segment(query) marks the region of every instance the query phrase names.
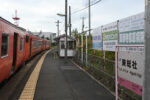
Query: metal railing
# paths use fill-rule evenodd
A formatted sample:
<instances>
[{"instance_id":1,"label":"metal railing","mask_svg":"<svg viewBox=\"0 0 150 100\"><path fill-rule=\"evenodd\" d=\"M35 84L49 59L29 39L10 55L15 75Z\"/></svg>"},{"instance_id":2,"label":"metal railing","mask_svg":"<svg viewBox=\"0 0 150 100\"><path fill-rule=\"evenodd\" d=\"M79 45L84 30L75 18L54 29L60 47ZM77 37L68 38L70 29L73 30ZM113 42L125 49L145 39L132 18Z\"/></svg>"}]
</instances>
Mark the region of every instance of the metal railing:
<instances>
[{"instance_id":1,"label":"metal railing","mask_svg":"<svg viewBox=\"0 0 150 100\"><path fill-rule=\"evenodd\" d=\"M96 69L94 70L100 71L106 75L112 78L113 80L115 76L115 61L110 60L106 59L104 59L100 57L90 54L87 55L87 59L88 57L87 62L86 64L86 55L87 54L83 53L83 61L82 63L81 56L81 52L79 51L77 51L76 56L75 54L74 60L82 66L87 66L85 67Z\"/></svg>"}]
</instances>

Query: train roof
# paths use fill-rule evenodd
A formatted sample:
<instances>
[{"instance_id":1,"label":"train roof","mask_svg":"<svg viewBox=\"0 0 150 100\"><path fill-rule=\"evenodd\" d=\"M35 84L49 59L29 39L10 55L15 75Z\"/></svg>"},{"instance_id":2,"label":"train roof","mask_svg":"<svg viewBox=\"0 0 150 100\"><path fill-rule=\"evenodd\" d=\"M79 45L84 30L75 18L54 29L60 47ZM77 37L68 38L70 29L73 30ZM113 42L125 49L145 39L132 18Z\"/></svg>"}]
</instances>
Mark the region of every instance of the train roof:
<instances>
[{"instance_id":1,"label":"train roof","mask_svg":"<svg viewBox=\"0 0 150 100\"><path fill-rule=\"evenodd\" d=\"M32 34L28 31L26 31L26 29L22 27L18 26L17 26L14 24L5 19L0 16L0 21L2 21L12 26L13 27L25 32L26 35L29 35L33 37L38 38L44 40L46 39L43 39ZM31 34L29 34L29 33L30 33Z\"/></svg>"},{"instance_id":2,"label":"train roof","mask_svg":"<svg viewBox=\"0 0 150 100\"><path fill-rule=\"evenodd\" d=\"M14 27L15 28L16 28L22 31L26 31L26 29L22 27L17 26L14 24L5 19L1 17L0 16L0 20Z\"/></svg>"}]
</instances>

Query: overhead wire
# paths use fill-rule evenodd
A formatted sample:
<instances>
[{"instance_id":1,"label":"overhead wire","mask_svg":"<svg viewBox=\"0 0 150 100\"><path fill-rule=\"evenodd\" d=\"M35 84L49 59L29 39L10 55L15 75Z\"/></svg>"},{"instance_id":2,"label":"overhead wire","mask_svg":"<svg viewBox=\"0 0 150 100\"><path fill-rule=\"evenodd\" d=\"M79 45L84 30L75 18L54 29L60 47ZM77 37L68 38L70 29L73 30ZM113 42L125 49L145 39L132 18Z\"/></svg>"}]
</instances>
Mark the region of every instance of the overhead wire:
<instances>
[{"instance_id":1,"label":"overhead wire","mask_svg":"<svg viewBox=\"0 0 150 100\"><path fill-rule=\"evenodd\" d=\"M89 5L85 7L75 11L72 13L70 14L72 15L82 11L90 7L89 6ZM93 6L100 2L102 0L94 0L92 1L90 6ZM61 28L61 31L64 27L64 24Z\"/></svg>"},{"instance_id":2,"label":"overhead wire","mask_svg":"<svg viewBox=\"0 0 150 100\"><path fill-rule=\"evenodd\" d=\"M88 8L89 8L89 4L88 6L78 10L73 12L72 14L71 12L72 15L84 10ZM93 3L92 2L90 6L93 6L100 2L102 0L99 0Z\"/></svg>"}]
</instances>

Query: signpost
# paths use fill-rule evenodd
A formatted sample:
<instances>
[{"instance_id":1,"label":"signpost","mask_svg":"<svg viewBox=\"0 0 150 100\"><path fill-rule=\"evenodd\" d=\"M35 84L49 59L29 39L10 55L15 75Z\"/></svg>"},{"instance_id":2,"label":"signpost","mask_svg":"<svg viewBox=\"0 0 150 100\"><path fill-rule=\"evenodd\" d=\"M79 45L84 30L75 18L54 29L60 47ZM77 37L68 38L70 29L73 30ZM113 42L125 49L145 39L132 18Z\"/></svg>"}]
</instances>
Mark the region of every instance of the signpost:
<instances>
[{"instance_id":1,"label":"signpost","mask_svg":"<svg viewBox=\"0 0 150 100\"><path fill-rule=\"evenodd\" d=\"M144 77L145 75L144 80L144 85L143 94L143 98L141 99L146 100L150 100L150 0L145 0L145 71L144 75L145 73Z\"/></svg>"},{"instance_id":2,"label":"signpost","mask_svg":"<svg viewBox=\"0 0 150 100\"><path fill-rule=\"evenodd\" d=\"M122 51L118 51L118 83L122 86L123 86L128 89L131 90L137 94L141 96L142 94L143 81L144 71L144 52L136 52L128 51L130 52Z\"/></svg>"},{"instance_id":3,"label":"signpost","mask_svg":"<svg viewBox=\"0 0 150 100\"><path fill-rule=\"evenodd\" d=\"M118 100L118 83L126 88L127 88L140 95L142 94L142 88L143 84L142 80L144 76L143 77L144 73L144 65L143 67L144 59L144 53L142 52L121 51L120 50L118 54L119 47L120 48L124 48L125 46L125 48L129 47L142 48L145 46L143 45L118 45L116 46L115 55L115 88L116 100ZM131 76L132 78L132 79L130 78ZM139 80L136 80L137 79Z\"/></svg>"},{"instance_id":4,"label":"signpost","mask_svg":"<svg viewBox=\"0 0 150 100\"><path fill-rule=\"evenodd\" d=\"M118 100L118 84L134 92L139 95L142 95L143 82L144 74L144 36L144 13L142 13L132 16L119 20L119 43L117 44L120 44L116 46L115 65L116 91L116 100Z\"/></svg>"}]
</instances>

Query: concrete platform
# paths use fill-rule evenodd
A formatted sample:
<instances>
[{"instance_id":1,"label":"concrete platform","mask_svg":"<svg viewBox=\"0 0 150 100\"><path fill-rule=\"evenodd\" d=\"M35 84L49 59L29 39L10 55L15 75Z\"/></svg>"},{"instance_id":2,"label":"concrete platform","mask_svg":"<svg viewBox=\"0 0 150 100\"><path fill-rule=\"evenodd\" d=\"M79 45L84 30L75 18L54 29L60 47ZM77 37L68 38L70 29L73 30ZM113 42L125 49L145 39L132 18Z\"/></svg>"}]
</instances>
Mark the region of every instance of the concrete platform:
<instances>
[{"instance_id":1,"label":"concrete platform","mask_svg":"<svg viewBox=\"0 0 150 100\"><path fill-rule=\"evenodd\" d=\"M109 92L104 88L97 83L97 82L92 79L85 73L72 63L70 59L69 59L66 61L62 58L57 57L54 52L55 52L54 50L49 53L46 56L44 61L39 75L39 79L38 79L34 97L34 100L115 100L115 97Z\"/></svg>"}]
</instances>

